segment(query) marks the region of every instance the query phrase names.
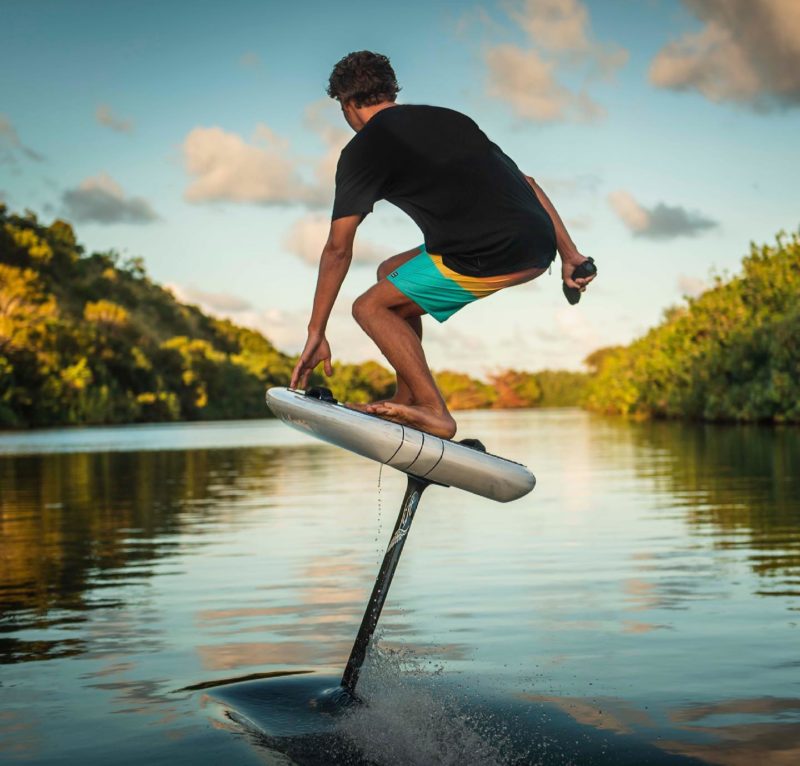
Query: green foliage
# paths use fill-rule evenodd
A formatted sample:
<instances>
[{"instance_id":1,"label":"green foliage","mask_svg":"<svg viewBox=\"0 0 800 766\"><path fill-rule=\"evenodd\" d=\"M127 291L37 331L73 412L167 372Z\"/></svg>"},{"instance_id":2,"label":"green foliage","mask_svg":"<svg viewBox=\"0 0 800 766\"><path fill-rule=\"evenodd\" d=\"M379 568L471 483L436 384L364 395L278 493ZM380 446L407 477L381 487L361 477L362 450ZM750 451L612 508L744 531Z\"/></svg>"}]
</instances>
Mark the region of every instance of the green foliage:
<instances>
[{"instance_id":1,"label":"green foliage","mask_svg":"<svg viewBox=\"0 0 800 766\"><path fill-rule=\"evenodd\" d=\"M454 410L483 408L504 409L542 407L562 407L579 406L584 402L589 375L585 373L547 370L536 372L529 372L510 369L491 374L488 383L473 378L463 373L448 371L436 373L435 378L449 408Z\"/></svg>"},{"instance_id":2,"label":"green foliage","mask_svg":"<svg viewBox=\"0 0 800 766\"><path fill-rule=\"evenodd\" d=\"M535 376L529 373L512 370L505 371L491 375L490 380L494 388L496 397L493 402L494 407L505 409L521 408L533 406L541 399L542 391Z\"/></svg>"},{"instance_id":3,"label":"green foliage","mask_svg":"<svg viewBox=\"0 0 800 766\"><path fill-rule=\"evenodd\" d=\"M126 325L128 321L128 312L122 307L110 301L104 300L93 302L87 302L84 308L84 319L89 322L93 322L111 327L122 327Z\"/></svg>"},{"instance_id":4,"label":"green foliage","mask_svg":"<svg viewBox=\"0 0 800 766\"><path fill-rule=\"evenodd\" d=\"M575 407L584 405L590 377L587 373L558 370L543 370L535 373L536 381L541 391L541 395L537 402L540 407Z\"/></svg>"},{"instance_id":5,"label":"green foliage","mask_svg":"<svg viewBox=\"0 0 800 766\"><path fill-rule=\"evenodd\" d=\"M471 377L463 373L445 370L434 374L435 380L449 408L454 410L484 408L491 407L496 399L496 393L492 386Z\"/></svg>"},{"instance_id":6,"label":"green foliage","mask_svg":"<svg viewBox=\"0 0 800 766\"><path fill-rule=\"evenodd\" d=\"M288 383L295 360L275 349L261 334L203 314L197 307L180 304L169 291L150 281L140 257L123 260L114 252L84 254L69 223L58 220L46 227L31 214L16 217L0 205L0 426L22 426L252 417L265 417L264 388Z\"/></svg>"},{"instance_id":7,"label":"green foliage","mask_svg":"<svg viewBox=\"0 0 800 766\"><path fill-rule=\"evenodd\" d=\"M266 387L288 385L296 359L279 351L260 333L205 314L197 307L180 303L171 292L150 281L141 258L122 259L115 251L85 254L69 224L59 219L45 226L32 214L12 215L0 204L0 427L264 417L268 415L263 399ZM511 370L495 374L488 383L458 372L442 371L435 376L449 405L454 408L555 406L574 403L582 381L572 373L546 372L534 374ZM335 375L328 381L319 371L312 376L311 385L328 385L339 400L363 403L389 397L394 393L394 374L374 361L361 364L334 364Z\"/></svg>"},{"instance_id":8,"label":"green foliage","mask_svg":"<svg viewBox=\"0 0 800 766\"><path fill-rule=\"evenodd\" d=\"M668 311L663 322L631 345L596 352L590 361L598 368L587 397L588 406L597 411L641 417L684 417L714 421L747 421L800 422L800 237L796 234L788 237L781 235L773 246L751 246L751 254L743 260L743 274L725 282L719 279L713 287L684 306Z\"/></svg>"},{"instance_id":9,"label":"green foliage","mask_svg":"<svg viewBox=\"0 0 800 766\"><path fill-rule=\"evenodd\" d=\"M362 364L347 364L335 363L332 377L327 381L318 376L314 379L314 385L324 385L330 388L334 396L341 401L348 401L356 403L366 403L391 397L395 389L395 375L376 362L370 361Z\"/></svg>"}]
</instances>

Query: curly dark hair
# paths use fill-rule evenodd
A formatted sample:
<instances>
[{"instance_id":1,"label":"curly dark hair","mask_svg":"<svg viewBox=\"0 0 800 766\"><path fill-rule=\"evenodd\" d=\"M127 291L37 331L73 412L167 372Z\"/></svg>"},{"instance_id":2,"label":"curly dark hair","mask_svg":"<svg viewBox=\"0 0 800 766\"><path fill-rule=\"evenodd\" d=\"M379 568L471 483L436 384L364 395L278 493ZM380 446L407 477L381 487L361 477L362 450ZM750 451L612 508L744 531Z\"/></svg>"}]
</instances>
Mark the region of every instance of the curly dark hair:
<instances>
[{"instance_id":1,"label":"curly dark hair","mask_svg":"<svg viewBox=\"0 0 800 766\"><path fill-rule=\"evenodd\" d=\"M329 79L327 94L341 103L353 101L357 107L369 106L388 101L394 102L400 89L388 57L367 50L350 53L341 59L334 67Z\"/></svg>"}]
</instances>

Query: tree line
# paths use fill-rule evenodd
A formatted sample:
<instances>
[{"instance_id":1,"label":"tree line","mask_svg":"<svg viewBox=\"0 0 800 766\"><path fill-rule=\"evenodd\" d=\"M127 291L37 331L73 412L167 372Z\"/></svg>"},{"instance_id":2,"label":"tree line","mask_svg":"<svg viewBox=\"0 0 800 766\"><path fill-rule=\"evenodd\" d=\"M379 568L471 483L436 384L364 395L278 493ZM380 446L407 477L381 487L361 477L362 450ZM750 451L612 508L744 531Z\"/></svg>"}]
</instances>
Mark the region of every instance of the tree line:
<instances>
[{"instance_id":1,"label":"tree line","mask_svg":"<svg viewBox=\"0 0 800 766\"><path fill-rule=\"evenodd\" d=\"M644 418L683 418L712 421L800 423L800 235L779 234L774 244L751 245L750 254L743 259L741 273L729 279L716 278L711 288L680 306L667 310L661 323L628 346L602 349L586 359L594 371L587 388L586 405L595 411Z\"/></svg>"},{"instance_id":2,"label":"tree line","mask_svg":"<svg viewBox=\"0 0 800 766\"><path fill-rule=\"evenodd\" d=\"M281 352L259 332L204 313L199 307L183 303L148 276L141 258L122 258L114 251L87 254L67 221L56 220L46 226L32 213L12 214L0 203L0 427L254 418L265 416L264 388L288 384L297 357ZM752 246L739 275L726 279L717 277L708 291L666 311L661 323L630 344L599 349L584 360L591 372L500 370L481 380L458 371L442 370L434 375L451 409L582 406L598 412L644 418L682 418L717 421L800 422L800 236L780 234L772 245ZM335 363L331 380L316 373L311 383L328 385L340 401L368 402L393 395L393 372L375 361L358 364Z\"/></svg>"},{"instance_id":3,"label":"tree line","mask_svg":"<svg viewBox=\"0 0 800 766\"><path fill-rule=\"evenodd\" d=\"M32 212L16 215L0 204L0 427L16 427L265 417L264 392L268 386L288 385L296 357L281 352L259 332L207 315L196 306L185 304L149 277L141 258L122 258L114 251L86 254L69 223L59 219L45 226ZM452 408L558 406L580 404L588 378L585 374L560 371L528 372L505 369L482 381L458 372L440 371L436 378ZM331 380L317 374L311 383L328 385L339 400L363 402L392 396L395 376L383 366L372 361L359 364L335 364Z\"/></svg>"}]
</instances>

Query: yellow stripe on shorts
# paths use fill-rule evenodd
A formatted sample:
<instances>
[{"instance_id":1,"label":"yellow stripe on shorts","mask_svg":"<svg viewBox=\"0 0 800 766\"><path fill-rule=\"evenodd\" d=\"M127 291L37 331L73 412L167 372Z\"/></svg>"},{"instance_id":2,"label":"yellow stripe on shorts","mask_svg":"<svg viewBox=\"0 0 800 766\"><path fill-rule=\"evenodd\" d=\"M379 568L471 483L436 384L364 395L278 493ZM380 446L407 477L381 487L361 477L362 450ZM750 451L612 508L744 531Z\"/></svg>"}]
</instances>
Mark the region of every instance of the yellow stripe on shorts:
<instances>
[{"instance_id":1,"label":"yellow stripe on shorts","mask_svg":"<svg viewBox=\"0 0 800 766\"><path fill-rule=\"evenodd\" d=\"M479 277L461 274L451 269L444 264L442 255L428 253L435 266L444 277L454 282L479 299L488 296L501 289L518 283L522 272L500 275Z\"/></svg>"}]
</instances>

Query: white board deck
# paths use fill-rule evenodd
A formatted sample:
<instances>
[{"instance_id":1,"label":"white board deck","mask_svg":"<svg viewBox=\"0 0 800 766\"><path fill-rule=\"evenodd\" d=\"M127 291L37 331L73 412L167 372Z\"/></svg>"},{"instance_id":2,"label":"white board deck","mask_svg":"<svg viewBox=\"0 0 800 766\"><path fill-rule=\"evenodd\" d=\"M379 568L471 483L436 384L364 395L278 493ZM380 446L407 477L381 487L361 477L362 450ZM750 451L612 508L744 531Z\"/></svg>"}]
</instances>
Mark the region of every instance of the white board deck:
<instances>
[{"instance_id":1,"label":"white board deck","mask_svg":"<svg viewBox=\"0 0 800 766\"><path fill-rule=\"evenodd\" d=\"M328 402L306 396L303 392L280 387L268 389L266 396L267 404L275 415L289 425L314 437L397 469L408 474L440 484L454 487L501 502L508 502L527 495L535 486L535 477L526 467L518 463L375 416L351 409L341 404Z\"/></svg>"}]
</instances>

